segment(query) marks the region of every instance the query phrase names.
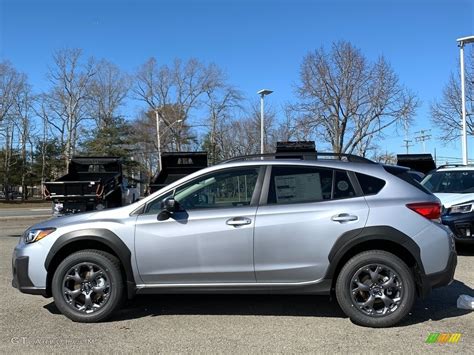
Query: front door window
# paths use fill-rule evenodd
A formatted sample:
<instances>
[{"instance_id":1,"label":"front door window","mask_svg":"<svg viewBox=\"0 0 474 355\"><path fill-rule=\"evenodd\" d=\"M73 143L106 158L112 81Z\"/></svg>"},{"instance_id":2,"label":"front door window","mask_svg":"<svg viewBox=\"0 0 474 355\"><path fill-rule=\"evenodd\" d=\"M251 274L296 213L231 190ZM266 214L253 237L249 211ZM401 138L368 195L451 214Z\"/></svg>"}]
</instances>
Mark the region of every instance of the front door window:
<instances>
[{"instance_id":1,"label":"front door window","mask_svg":"<svg viewBox=\"0 0 474 355\"><path fill-rule=\"evenodd\" d=\"M174 196L175 199L184 210L227 208L246 206L250 205L255 188L259 169L254 167L254 168L229 170L208 175L177 189Z\"/></svg>"}]
</instances>

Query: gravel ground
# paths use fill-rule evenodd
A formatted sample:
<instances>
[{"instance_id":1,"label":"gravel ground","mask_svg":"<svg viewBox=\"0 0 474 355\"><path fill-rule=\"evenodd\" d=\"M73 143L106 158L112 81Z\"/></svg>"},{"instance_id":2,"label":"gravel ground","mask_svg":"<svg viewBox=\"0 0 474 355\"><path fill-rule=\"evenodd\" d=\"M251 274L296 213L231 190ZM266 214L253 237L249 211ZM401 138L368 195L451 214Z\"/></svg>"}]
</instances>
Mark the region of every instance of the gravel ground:
<instances>
[{"instance_id":1,"label":"gravel ground","mask_svg":"<svg viewBox=\"0 0 474 355\"><path fill-rule=\"evenodd\" d=\"M97 324L81 324L72 322L60 314L51 299L22 294L11 287L11 253L19 235L33 220L0 221L0 273L2 281L0 287L0 353L27 352L43 353L72 351L77 352L143 352L186 353L190 352L211 353L247 353L251 352L292 353L298 352L313 353L381 353L442 352L472 353L474 346L474 312L456 309L456 298L461 294L474 295L474 252L472 248L460 252L454 283L447 287L435 290L429 298L424 301L419 300L410 316L399 326L388 329L369 329L354 325L344 315L335 301L331 301L326 297L302 296L274 296L192 295L140 296L131 301L108 322ZM426 337L432 332L463 333L459 344L425 344Z\"/></svg>"}]
</instances>

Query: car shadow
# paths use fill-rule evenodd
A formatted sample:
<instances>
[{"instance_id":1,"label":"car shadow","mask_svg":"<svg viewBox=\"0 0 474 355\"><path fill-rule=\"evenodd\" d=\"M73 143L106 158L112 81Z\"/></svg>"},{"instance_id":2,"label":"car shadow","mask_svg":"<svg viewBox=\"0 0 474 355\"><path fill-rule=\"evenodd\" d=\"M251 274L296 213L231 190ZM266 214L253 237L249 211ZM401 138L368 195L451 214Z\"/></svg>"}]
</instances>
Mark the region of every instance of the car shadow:
<instances>
[{"instance_id":1,"label":"car shadow","mask_svg":"<svg viewBox=\"0 0 474 355\"><path fill-rule=\"evenodd\" d=\"M337 302L327 296L287 295L245 295L235 294L231 295L221 294L182 294L178 295L172 294L161 295L138 295L132 300L127 301L123 308L115 312L110 321L116 321L133 319L151 316L182 315L241 315L264 316L303 316L326 317L345 317ZM60 314L53 302L43 306L53 314Z\"/></svg>"},{"instance_id":2,"label":"car shadow","mask_svg":"<svg viewBox=\"0 0 474 355\"><path fill-rule=\"evenodd\" d=\"M464 294L474 297L474 289L455 279L451 285L435 289L432 292L425 300L419 299L416 302L414 307L410 313L398 326L408 326L410 325L424 322L428 320L438 321L444 319L458 317L470 313L471 311L457 308L457 300L460 295Z\"/></svg>"},{"instance_id":3,"label":"car shadow","mask_svg":"<svg viewBox=\"0 0 474 355\"><path fill-rule=\"evenodd\" d=\"M193 315L284 316L347 318L340 308L335 299L327 296L296 295L175 295L139 295L127 302L123 308L114 313L108 322L138 319L138 318L173 315ZM474 290L459 281L454 281L451 285L433 290L432 294L425 300L417 300L412 311L397 327L402 327L424 322L428 320L439 320L461 316L470 312L456 308L457 297L462 294L474 295ZM60 314L53 301L43 307L51 313Z\"/></svg>"},{"instance_id":4,"label":"car shadow","mask_svg":"<svg viewBox=\"0 0 474 355\"><path fill-rule=\"evenodd\" d=\"M463 256L474 256L474 244L468 244L464 243L464 244L459 243L457 244L456 245L456 251L458 255Z\"/></svg>"}]
</instances>

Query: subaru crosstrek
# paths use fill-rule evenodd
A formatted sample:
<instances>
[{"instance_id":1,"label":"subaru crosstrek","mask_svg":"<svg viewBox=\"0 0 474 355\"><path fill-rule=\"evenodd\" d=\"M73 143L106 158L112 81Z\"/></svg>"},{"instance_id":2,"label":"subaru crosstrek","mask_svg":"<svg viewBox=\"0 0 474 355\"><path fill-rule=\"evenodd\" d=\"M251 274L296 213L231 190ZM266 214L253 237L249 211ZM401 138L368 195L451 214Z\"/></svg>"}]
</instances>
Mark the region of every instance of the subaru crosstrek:
<instances>
[{"instance_id":1,"label":"subaru crosstrek","mask_svg":"<svg viewBox=\"0 0 474 355\"><path fill-rule=\"evenodd\" d=\"M59 310L73 321L92 322L104 320L127 299L137 294L182 293L267 293L328 295L334 292L340 307L357 324L373 327L387 327L397 323L409 313L417 296L427 296L432 288L447 285L452 281L456 264L456 254L451 231L440 223L440 203L436 197L408 176L404 168L387 166L346 157L345 161L325 159L308 160L248 158L219 164L194 173L129 206L120 208L56 218L39 223L25 231L13 253L13 286L25 293L52 296Z\"/></svg>"}]
</instances>

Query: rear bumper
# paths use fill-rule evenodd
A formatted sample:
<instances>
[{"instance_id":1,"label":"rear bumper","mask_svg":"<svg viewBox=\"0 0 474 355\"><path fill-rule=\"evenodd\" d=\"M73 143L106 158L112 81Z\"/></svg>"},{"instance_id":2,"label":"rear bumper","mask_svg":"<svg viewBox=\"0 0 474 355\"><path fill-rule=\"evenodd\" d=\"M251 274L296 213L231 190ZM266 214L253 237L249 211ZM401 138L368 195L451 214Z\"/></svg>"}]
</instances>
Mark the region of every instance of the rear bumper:
<instances>
[{"instance_id":1,"label":"rear bumper","mask_svg":"<svg viewBox=\"0 0 474 355\"><path fill-rule=\"evenodd\" d=\"M446 268L442 271L431 274L423 275L421 277L421 285L422 297L424 298L430 293L432 289L449 285L454 279L454 275L457 264L457 255L455 251L451 251Z\"/></svg>"},{"instance_id":2,"label":"rear bumper","mask_svg":"<svg viewBox=\"0 0 474 355\"><path fill-rule=\"evenodd\" d=\"M47 298L47 293L45 288L41 288L35 287L30 278L28 273L29 265L29 256L20 256L18 257L14 257L12 261L12 275L13 273L12 286L20 291L20 292L28 294L41 295Z\"/></svg>"}]
</instances>

